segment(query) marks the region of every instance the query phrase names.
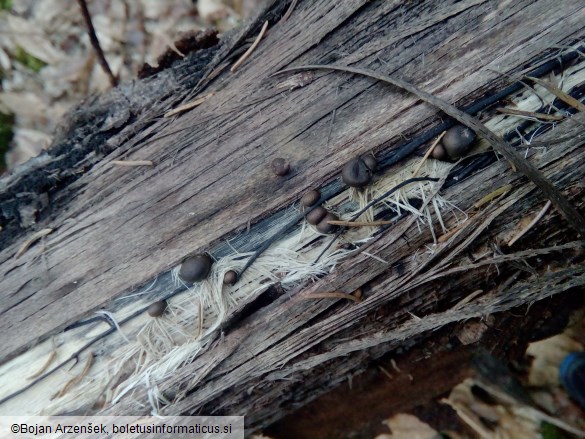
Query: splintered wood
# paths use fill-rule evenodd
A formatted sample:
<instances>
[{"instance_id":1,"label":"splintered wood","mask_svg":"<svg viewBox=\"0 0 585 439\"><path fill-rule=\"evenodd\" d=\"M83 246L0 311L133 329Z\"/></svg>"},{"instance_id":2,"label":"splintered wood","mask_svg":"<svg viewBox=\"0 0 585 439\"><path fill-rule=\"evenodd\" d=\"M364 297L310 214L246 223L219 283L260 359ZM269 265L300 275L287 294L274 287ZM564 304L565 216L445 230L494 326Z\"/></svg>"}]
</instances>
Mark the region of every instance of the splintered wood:
<instances>
[{"instance_id":1,"label":"splintered wood","mask_svg":"<svg viewBox=\"0 0 585 439\"><path fill-rule=\"evenodd\" d=\"M418 1L398 9L395 2L324 2L269 2L269 10L243 29L145 81L132 84L145 104L115 130L101 131L103 108L128 106L124 88L112 91L72 121L76 128L54 149L12 175L0 189L3 211L1 236L8 245L0 252L0 290L8 292L1 302L0 410L55 414L82 408L103 414L154 413L165 415L203 412L215 406L223 413L245 413L248 429L263 428L285 415L285 408L316 397L383 358L396 357L404 372L394 378L407 383L411 365L400 353L407 344L418 358L425 341L441 346L439 333L469 319L512 310L553 296L560 298L585 284L582 243L571 225L582 231L582 218L572 207L582 210L585 151L580 137L585 116L557 101L561 121L526 114L532 121L494 113L495 101L481 112L489 130L445 101L473 106L501 95L514 96L514 109L539 113L533 89L503 92L505 77L533 71L539 77L568 66L562 87L576 96L574 85L581 81L578 52L550 48L583 36L585 9L569 0L553 10L547 0L531 0L521 9L470 0L442 2L436 9ZM491 151L470 157L453 167L427 157L420 177L410 178L414 156L452 123L442 112L474 129L507 159L498 161ZM343 245L305 225L299 199L310 187L321 190L320 205L342 218ZM379 159L373 185L351 195L338 176L349 159L373 154ZM185 286L176 275L185 256L207 252L215 260L209 280ZM514 246L520 250L508 255L498 253L515 233L514 226L532 218L548 198L570 221L546 213ZM330 62L367 68L313 66L319 69L335 68L352 74L304 72L270 81L266 76L287 65ZM511 136L516 130L534 145L554 145L544 154L534 148L525 160L496 136ZM49 192L50 205L40 212L34 231L21 225L19 215L35 210L40 203L30 191ZM124 157L145 158L157 167L122 171L110 160ZM225 71L253 36L255 52L233 76ZM55 230L43 252L26 251L35 230ZM273 157L289 157L293 172L284 177L273 177L268 166ZM170 300L168 312L155 321L144 312L153 301ZM82 152L72 147L90 127L99 139ZM64 368L94 349L93 361L66 373ZM93 319L98 309L107 312L122 330ZM234 270L240 277L235 285L223 285L225 273ZM372 78L398 84L413 93L379 85ZM359 221L362 208L374 213L370 221ZM58 362L53 357L52 336L58 337ZM288 6L294 14L278 25ZM58 162L53 152L63 154L68 161ZM523 173L510 172L508 160ZM394 77L420 85L427 93ZM498 64L501 75L487 69ZM372 71L393 72L391 78ZM530 179L546 193L543 198Z\"/></svg>"},{"instance_id":2,"label":"splintered wood","mask_svg":"<svg viewBox=\"0 0 585 439\"><path fill-rule=\"evenodd\" d=\"M543 87L558 98L577 110L581 112L585 111L585 105L578 100L569 95L557 87L542 79L528 76L526 78Z\"/></svg>"},{"instance_id":3,"label":"splintered wood","mask_svg":"<svg viewBox=\"0 0 585 439\"><path fill-rule=\"evenodd\" d=\"M115 160L110 163L117 166L130 167L149 166L153 166L153 162L149 160Z\"/></svg>"},{"instance_id":4,"label":"splintered wood","mask_svg":"<svg viewBox=\"0 0 585 439\"><path fill-rule=\"evenodd\" d=\"M533 227L537 224L540 219L544 216L551 205L551 201L549 199L546 203L542 209L526 227L521 231L512 239L508 242L508 246L512 246L516 242L523 236Z\"/></svg>"},{"instance_id":5,"label":"splintered wood","mask_svg":"<svg viewBox=\"0 0 585 439\"><path fill-rule=\"evenodd\" d=\"M361 298L359 298L353 295L344 293L342 292L337 291L333 292L318 292L309 294L305 294L300 296L301 299L347 299L356 302L361 302Z\"/></svg>"},{"instance_id":6,"label":"splintered wood","mask_svg":"<svg viewBox=\"0 0 585 439\"><path fill-rule=\"evenodd\" d=\"M548 196L559 211L575 229L581 232L585 232L585 219L551 183L548 179L541 174L534 166L514 150L511 146L491 132L487 127L474 117L456 108L445 101L434 96L403 80L364 69L343 66L327 65L307 65L303 66L288 68L274 74L279 74L301 70L334 70L366 76L394 85L412 93L421 99L438 108L489 141L496 151L501 154L534 183Z\"/></svg>"}]
</instances>

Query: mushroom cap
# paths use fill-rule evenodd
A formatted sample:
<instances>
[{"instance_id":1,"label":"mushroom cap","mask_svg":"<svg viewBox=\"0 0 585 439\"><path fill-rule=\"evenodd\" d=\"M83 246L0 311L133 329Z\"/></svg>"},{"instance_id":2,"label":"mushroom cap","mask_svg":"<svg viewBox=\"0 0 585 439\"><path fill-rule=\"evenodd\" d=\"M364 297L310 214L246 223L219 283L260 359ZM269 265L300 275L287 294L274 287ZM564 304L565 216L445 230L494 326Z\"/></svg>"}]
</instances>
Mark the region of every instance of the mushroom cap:
<instances>
[{"instance_id":1,"label":"mushroom cap","mask_svg":"<svg viewBox=\"0 0 585 439\"><path fill-rule=\"evenodd\" d=\"M167 301L165 300L159 300L159 301L152 303L148 308L147 313L152 317L159 317L163 315L167 307Z\"/></svg>"},{"instance_id":2,"label":"mushroom cap","mask_svg":"<svg viewBox=\"0 0 585 439\"><path fill-rule=\"evenodd\" d=\"M310 207L314 205L318 202L321 197L321 195L320 191L316 189L314 189L307 191L301 198L301 204L306 207Z\"/></svg>"},{"instance_id":3,"label":"mushroom cap","mask_svg":"<svg viewBox=\"0 0 585 439\"><path fill-rule=\"evenodd\" d=\"M271 168L274 173L278 176L284 176L288 174L290 170L290 166L288 162L283 158L276 158L272 160L271 164Z\"/></svg>"},{"instance_id":4,"label":"mushroom cap","mask_svg":"<svg viewBox=\"0 0 585 439\"><path fill-rule=\"evenodd\" d=\"M359 188L367 186L370 182L372 177L372 172L363 159L358 157L351 160L342 168L342 180L347 186Z\"/></svg>"},{"instance_id":5,"label":"mushroom cap","mask_svg":"<svg viewBox=\"0 0 585 439\"><path fill-rule=\"evenodd\" d=\"M179 276L183 281L193 283L205 279L209 273L213 262L210 256L206 254L200 254L186 258L182 263L179 272Z\"/></svg>"},{"instance_id":6,"label":"mushroom cap","mask_svg":"<svg viewBox=\"0 0 585 439\"><path fill-rule=\"evenodd\" d=\"M223 283L226 285L234 285L237 281L238 280L238 276L237 272L233 270L228 270L224 275Z\"/></svg>"},{"instance_id":7,"label":"mushroom cap","mask_svg":"<svg viewBox=\"0 0 585 439\"><path fill-rule=\"evenodd\" d=\"M320 233L327 234L333 233L338 227L338 226L330 224L326 221L334 220L333 221L339 220L338 216L330 212L328 212L325 216L316 226L316 228Z\"/></svg>"},{"instance_id":8,"label":"mushroom cap","mask_svg":"<svg viewBox=\"0 0 585 439\"><path fill-rule=\"evenodd\" d=\"M438 143L434 148L431 154L432 157L438 160L445 160L448 158L444 146L440 143Z\"/></svg>"},{"instance_id":9,"label":"mushroom cap","mask_svg":"<svg viewBox=\"0 0 585 439\"><path fill-rule=\"evenodd\" d=\"M377 166L377 162L376 158L372 155L368 154L364 156L363 155L362 159L368 168L372 173L376 171Z\"/></svg>"},{"instance_id":10,"label":"mushroom cap","mask_svg":"<svg viewBox=\"0 0 585 439\"><path fill-rule=\"evenodd\" d=\"M442 137L442 143L448 156L453 159L459 158L466 154L470 149L472 144L476 138L475 133L468 127L461 125L455 125L447 130L446 134Z\"/></svg>"},{"instance_id":11,"label":"mushroom cap","mask_svg":"<svg viewBox=\"0 0 585 439\"><path fill-rule=\"evenodd\" d=\"M306 215L306 219L309 224L313 225L317 225L327 214L328 213L326 209L321 206L315 208Z\"/></svg>"}]
</instances>

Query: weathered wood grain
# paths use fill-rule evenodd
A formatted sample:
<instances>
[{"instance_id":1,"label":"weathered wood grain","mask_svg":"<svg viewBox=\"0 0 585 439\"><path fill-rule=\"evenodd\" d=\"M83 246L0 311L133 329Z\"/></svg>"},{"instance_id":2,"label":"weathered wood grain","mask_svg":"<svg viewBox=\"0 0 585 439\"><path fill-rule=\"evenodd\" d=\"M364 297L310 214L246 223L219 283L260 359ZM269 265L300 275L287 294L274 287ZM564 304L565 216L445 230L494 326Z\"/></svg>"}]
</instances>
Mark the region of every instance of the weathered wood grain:
<instances>
[{"instance_id":1,"label":"weathered wood grain","mask_svg":"<svg viewBox=\"0 0 585 439\"><path fill-rule=\"evenodd\" d=\"M388 433L388 427L382 422L397 413L410 413L420 416L420 406L430 407L429 412L435 414L439 411L438 418L434 416L431 422L433 428L443 431L458 431L457 416L447 408L443 409L436 401L464 379L474 375L470 358L478 352L477 344L469 342L479 337L482 352L488 351L497 357L505 357L522 364L528 340L526 334L547 337L563 329L571 310L580 306L581 301L578 294L559 296L516 310L471 320L448 326L434 332L432 336L412 348L398 349L376 360L363 356L369 366L363 373L346 375L346 382L263 430L266 436L287 439L359 437L375 437L379 434ZM506 334L507 340L502 343L502 333ZM464 338L466 333L472 336Z\"/></svg>"},{"instance_id":2,"label":"weathered wood grain","mask_svg":"<svg viewBox=\"0 0 585 439\"><path fill-rule=\"evenodd\" d=\"M153 170L113 168L106 163L119 155L116 150L75 183L75 191L62 192L68 202L58 214L38 226L54 228L42 258L35 258L32 252L14 261L15 244L1 252L2 290L6 294L2 303L3 361L84 314L177 264L187 253L208 248L221 237L238 230L294 200L303 189L333 178L341 165L357 152L389 147L404 132L431 122L434 110L401 93L384 90L370 81L328 75L297 91L280 94L270 90L274 84L261 78L293 62L316 61L356 62L381 68L378 59L385 60L384 70L399 75L452 102L464 102L474 98L503 77L490 68L509 73L545 49L580 34L584 8L571 1L551 10L547 2L523 1L508 3L471 1L444 4L438 9L424 3L380 2L323 2L300 4L287 24L274 26L249 63L236 73L218 84L215 97L163 130L159 134L190 126L189 130L143 147L139 144L125 153L128 159L151 159L157 164ZM287 156L295 165L295 172L283 181L276 183L265 166L274 155ZM264 91L274 96L253 106L242 105ZM330 114L336 108L336 118L329 145L325 144Z\"/></svg>"},{"instance_id":3,"label":"weathered wood grain","mask_svg":"<svg viewBox=\"0 0 585 439\"><path fill-rule=\"evenodd\" d=\"M218 413L246 413L248 426L260 427L284 414L273 404L291 400L307 403L325 389L338 384L346 374L359 370L364 356L370 361L392 349L412 345L418 337L447 324L496 312L583 286L585 279L582 250L584 241L575 241L567 247L537 252L530 258L525 254L495 258L475 267L467 254L481 255L495 244L504 247L501 238L515 231L515 223L529 211L537 211L543 198L517 174L506 172L507 163L499 163L446 192L449 199L457 200L458 206L468 211L478 199L504 184L513 184L517 190L471 218L457 236L435 249L434 253L413 258L413 252L430 240L430 232L419 233L415 226L407 227L406 239L399 239L405 221L367 250L389 263L384 264L363 255L347 260L339 266L335 276L329 276L305 289L308 293L326 290L352 291L359 287L366 288L368 299L360 304L320 301L308 302L284 297L253 315L214 348L178 372L174 378L159 387L163 394L178 401L168 407L169 413L187 413L212 410ZM573 137L571 141L550 151L538 165L553 182L574 188L571 198L577 201L580 211L584 208L581 161L585 158L579 124L568 122L546 138ZM500 286L494 265L503 273L514 273L519 269L502 264L511 259L535 263L534 257L541 259L535 266L534 277L523 275L507 286L504 294ZM562 221L558 215L550 215L539 227L540 232L526 243L528 249L534 241L545 248L550 230L557 230ZM140 410L136 402L146 398L140 391L107 411L118 414ZM448 309L478 288L484 291L485 300L454 310ZM559 255L572 250L582 253L575 259L560 260ZM550 262L556 260L556 268L550 271ZM452 273L445 266L449 268L462 267ZM573 234L561 228L568 238ZM423 320L413 319L411 312Z\"/></svg>"},{"instance_id":4,"label":"weathered wood grain","mask_svg":"<svg viewBox=\"0 0 585 439\"><path fill-rule=\"evenodd\" d=\"M382 158L392 155L403 136L412 136L437 122L440 117L435 109L406 94L366 79L333 74L319 75L303 88L286 92L274 87L280 79L266 79L272 73L291 64L328 63L355 64L400 77L455 104L464 105L510 81L506 76L522 70L546 50L584 36L585 6L566 0L551 9L549 0L487 1L413 2L391 1L383 2L318 0L314 2L300 1L288 22L270 26L269 33L251 57L234 75L224 72L207 86L215 95L193 111L169 121L154 122L142 136L154 136L142 143L133 139L123 142L72 184L55 194L50 202L61 208L40 221L37 227L55 229L41 244L47 247L39 257L39 243L18 259L13 258L25 235L0 252L0 333L0 364L85 315L173 267L187 254L213 248L220 240L285 208L309 187L320 186L336 177L342 165L357 154L373 150ZM307 289L311 292L336 289L349 292L366 285L368 299L360 304L280 298L231 329L224 339L161 386L162 393L177 400L168 413L246 413L251 426L265 426L302 401L308 401L341 381L345 373L361 369L357 362L378 356L451 321L508 308L583 284L583 268L564 265L553 273L544 273L539 262L538 278L520 277L510 290L519 294L516 300L501 300L489 265L478 270L487 279L487 301L448 315L448 308L474 290L475 275L443 277L440 257L456 266L468 264L460 249L472 247L476 255L491 249L492 240L511 231L514 221L541 206L543 198L504 163L499 163L446 191L446 197L468 211L476 200L507 183L517 185L516 191L473 216L464 228L433 255L414 253L432 238L428 232L420 233L408 217L376 241L367 251L388 261L387 265L361 254L343 263L336 272ZM530 158L583 212L583 150L579 124L566 121L556 132L574 139L556 146L546 156ZM538 247L553 246L544 232L554 224L560 231L559 242L578 241L557 216L549 215L535 230ZM108 410L117 414L142 412L147 395L139 391ZM293 162L293 172L284 179L274 179L268 165L276 155ZM116 168L107 163L122 157L129 160L153 160L154 168ZM432 316L423 326L412 325L409 313ZM283 406L268 408L269 401ZM107 142L105 134L95 141Z\"/></svg>"}]
</instances>

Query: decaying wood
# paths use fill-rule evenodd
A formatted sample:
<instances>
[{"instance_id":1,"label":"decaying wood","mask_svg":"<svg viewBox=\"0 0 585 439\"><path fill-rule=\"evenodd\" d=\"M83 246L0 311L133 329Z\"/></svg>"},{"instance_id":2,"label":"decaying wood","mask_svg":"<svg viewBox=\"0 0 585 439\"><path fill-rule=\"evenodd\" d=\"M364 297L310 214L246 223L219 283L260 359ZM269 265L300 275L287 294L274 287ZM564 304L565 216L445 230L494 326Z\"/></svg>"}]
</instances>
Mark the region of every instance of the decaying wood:
<instances>
[{"instance_id":1,"label":"decaying wood","mask_svg":"<svg viewBox=\"0 0 585 439\"><path fill-rule=\"evenodd\" d=\"M563 195L526 160L510 145L500 139L484 125L476 119L445 101L438 98L420 89L405 81L368 70L344 66L328 65L305 65L307 66L294 67L282 70L278 74L302 70L334 70L362 75L376 79L396 86L408 91L428 103L433 105L488 140L493 148L507 159L515 168L519 170L541 189L577 231L585 234L585 219L566 199Z\"/></svg>"},{"instance_id":2,"label":"decaying wood","mask_svg":"<svg viewBox=\"0 0 585 439\"><path fill-rule=\"evenodd\" d=\"M225 238L272 221L278 225L291 217L280 213L309 188L325 186L327 196L342 190L336 179L342 165L357 155L374 151L382 163L401 154L402 136L411 137L437 124L441 114L418 98L364 78L339 74L317 75L294 90L279 89L269 75L292 65L327 63L354 65L402 78L458 108L508 84L508 77L541 60L548 49L584 37L585 10L576 2L565 0L552 10L547 0L503 2L476 0L442 2L440 7L424 2L317 1L299 1L287 21L277 24L288 4L272 1L263 15L217 47L203 49L169 72L115 90L93 101L95 114L76 112L73 126L65 130L51 150L7 179L1 191L4 248L0 253L0 314L0 367L35 344L102 307L118 306L113 301L156 279L169 279L168 271L189 254L208 250L219 256ZM431 231L420 229L406 216L369 243L368 254L359 253L342 262L333 273L290 294L310 295L326 291L364 291L363 300L293 300L285 294L231 324L210 348L158 387L173 404L161 408L162 414L245 414L249 429L266 426L365 368L368 363L400 348L412 347L443 326L509 309L584 286L583 241L558 214L545 215L514 248L514 253L502 254L520 219L541 209L546 197L504 163L499 162L444 190L442 195L470 215L461 225L452 217L446 225L456 231L434 247ZM581 135L583 115L578 114L538 141L565 140L550 147L546 154L532 153L527 159L582 216L585 149ZM237 57L244 38L256 35L267 20L271 30L235 74L225 69ZM102 413L121 414L148 412L148 394L142 388ZM15 260L19 246L39 229L52 229L41 257L31 248ZM18 213L45 193L50 194L50 206L40 208L37 224L23 224ZM168 111L194 99L202 90L213 95L191 111L169 119L161 117ZM268 165L278 155L293 163L293 173L276 180ZM138 160L146 157L157 166L121 168L109 165L113 160ZM240 239L239 251L251 251L261 246L258 234ZM474 209L474 204L503 187L511 189ZM480 289L484 293L465 304L461 300ZM525 261L531 268L518 271L516 261ZM164 96L152 90L166 83Z\"/></svg>"},{"instance_id":3,"label":"decaying wood","mask_svg":"<svg viewBox=\"0 0 585 439\"><path fill-rule=\"evenodd\" d=\"M526 341L521 334L527 330L542 337L558 332L566 321L568 312L547 321L543 327L543 316L549 314L551 309L567 310L581 302L577 293L569 297L548 299L532 306L529 311L520 313L508 312L495 316L467 321L436 331L432 338L418 344L416 349L398 349L390 355L379 359L362 373L346 375L346 382L270 426L264 433L268 436L284 439L359 437L374 437L389 431L383 422L394 413L409 413L417 407L432 406L432 413L438 412L434 400L448 392L465 378L475 375L470 361L477 349L474 345L460 342L464 335L480 323L485 331L481 335L481 345L495 356L506 356L521 363L526 349ZM443 431L454 431L453 415L448 409L439 413L439 419L433 419L433 428ZM501 333L506 333L512 343L501 342Z\"/></svg>"},{"instance_id":4,"label":"decaying wood","mask_svg":"<svg viewBox=\"0 0 585 439\"><path fill-rule=\"evenodd\" d=\"M466 294L483 285L477 280L497 276L495 266L504 272L505 268L497 259L487 261L483 267L470 267L464 249L478 255L489 249L491 238L481 233L487 229L504 232L529 209L535 208L542 199L517 176L506 174L505 180L518 188L514 196L495 201L487 208L470 219L467 225L432 255L420 255L421 261L413 261L412 250L426 241L413 230L406 233L407 241L396 239L404 232L399 228L389 237L376 243L369 251L387 260L389 264L380 264L364 256L340 265L337 277L329 277L309 288L307 293L335 289L350 291L364 284L364 279L370 279L366 300L360 304L333 305L323 301L301 306L285 297L248 319L241 328L226 336L214 351L205 354L164 386L163 393L180 391L185 398L171 408L184 413L220 406L220 411L246 413L252 425L264 425L279 416L261 402L266 398L280 400L283 394L295 394L295 401L305 402L313 398L315 389L332 386L343 381L345 374L354 372L363 354L371 359L401 346L413 336L453 322L498 311L506 301L530 301L583 285L585 274L582 257L561 263L551 272L541 264L536 283L528 278L509 286L504 295L495 287L485 286L484 303L434 314L434 310L459 302ZM501 184L506 164L500 163L482 173L482 188L472 179L453 191L453 195L464 209L471 207L476 198ZM559 156L546 160L550 169L545 171L550 179L576 182L571 173L581 174L579 162L585 157L579 146L583 142L576 136L570 154L557 150ZM218 357L225 358L206 379L191 380L194 371L202 370ZM558 225L559 218L555 217L542 224L538 241L544 244L548 233ZM506 256L532 261L540 252L529 251L522 254ZM130 400L110 412L121 413L136 408ZM561 247L544 251L556 253L550 260L557 260L563 251ZM308 319L318 314L322 317L306 327ZM413 321L408 312L416 313L423 321ZM583 240L573 243L574 249L583 249ZM461 265L456 274L444 268ZM577 136L578 128L563 126ZM367 316L377 314L378 318L368 322ZM329 371L323 376L314 370ZM352 340L355 333L361 334L359 339ZM298 382L304 382L301 390L298 386ZM323 343L329 348L323 352ZM251 395L245 389L254 389ZM577 197L582 197L582 187Z\"/></svg>"}]
</instances>

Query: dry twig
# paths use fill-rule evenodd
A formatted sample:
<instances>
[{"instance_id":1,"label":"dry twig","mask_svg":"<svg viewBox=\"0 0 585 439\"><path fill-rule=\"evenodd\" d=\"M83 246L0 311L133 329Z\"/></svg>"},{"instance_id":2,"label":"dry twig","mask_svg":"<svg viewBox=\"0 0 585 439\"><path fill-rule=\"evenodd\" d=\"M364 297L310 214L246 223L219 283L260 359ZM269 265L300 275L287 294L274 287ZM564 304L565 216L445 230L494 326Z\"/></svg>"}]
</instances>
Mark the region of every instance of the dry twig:
<instances>
[{"instance_id":1,"label":"dry twig","mask_svg":"<svg viewBox=\"0 0 585 439\"><path fill-rule=\"evenodd\" d=\"M444 135L445 135L446 131L443 131L433 143L429 149L427 151L419 163L413 171L413 172L412 176L415 177L420 169L424 163L432 153L436 146L441 140Z\"/></svg>"},{"instance_id":2,"label":"dry twig","mask_svg":"<svg viewBox=\"0 0 585 439\"><path fill-rule=\"evenodd\" d=\"M118 80L113 74L106 59L102 50L98 39L97 38L95 31L87 5L85 0L78 0L79 5L85 22L88 30L88 35L91 43L97 55L100 64L102 68L109 78L112 87L118 86Z\"/></svg>"},{"instance_id":3,"label":"dry twig","mask_svg":"<svg viewBox=\"0 0 585 439\"><path fill-rule=\"evenodd\" d=\"M564 119L564 116L541 113L532 112L514 109L501 107L495 110L503 114L534 118L543 120L552 121L560 121Z\"/></svg>"}]
</instances>

